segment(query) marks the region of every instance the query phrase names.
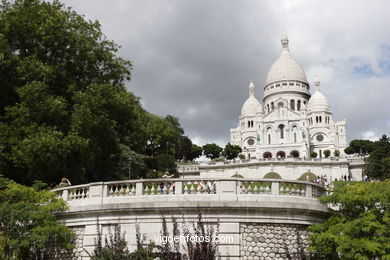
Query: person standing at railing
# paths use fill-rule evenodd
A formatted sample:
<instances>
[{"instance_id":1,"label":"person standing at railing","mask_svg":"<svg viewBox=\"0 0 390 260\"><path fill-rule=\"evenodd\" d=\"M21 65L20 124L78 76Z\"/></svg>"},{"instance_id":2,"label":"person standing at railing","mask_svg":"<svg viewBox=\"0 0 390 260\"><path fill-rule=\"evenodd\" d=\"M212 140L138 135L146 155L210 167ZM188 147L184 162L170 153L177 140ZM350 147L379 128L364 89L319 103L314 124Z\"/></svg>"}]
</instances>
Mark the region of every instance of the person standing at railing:
<instances>
[{"instance_id":1,"label":"person standing at railing","mask_svg":"<svg viewBox=\"0 0 390 260\"><path fill-rule=\"evenodd\" d=\"M71 186L71 184L69 180L67 178L63 177L61 180L61 182L59 184L60 187Z\"/></svg>"}]
</instances>

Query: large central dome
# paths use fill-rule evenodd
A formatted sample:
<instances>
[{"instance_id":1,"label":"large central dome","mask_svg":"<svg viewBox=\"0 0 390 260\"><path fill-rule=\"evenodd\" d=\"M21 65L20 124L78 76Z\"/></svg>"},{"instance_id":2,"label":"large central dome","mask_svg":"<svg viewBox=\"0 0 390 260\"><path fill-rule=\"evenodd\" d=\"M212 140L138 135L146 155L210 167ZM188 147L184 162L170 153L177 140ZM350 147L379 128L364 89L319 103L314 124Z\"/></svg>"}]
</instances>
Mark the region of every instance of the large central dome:
<instances>
[{"instance_id":1,"label":"large central dome","mask_svg":"<svg viewBox=\"0 0 390 260\"><path fill-rule=\"evenodd\" d=\"M280 56L273 64L268 72L266 81L266 85L279 81L287 80L300 81L307 83L306 75L301 65L290 55L288 45L288 40L285 35L281 40L282 47L282 51Z\"/></svg>"}]
</instances>

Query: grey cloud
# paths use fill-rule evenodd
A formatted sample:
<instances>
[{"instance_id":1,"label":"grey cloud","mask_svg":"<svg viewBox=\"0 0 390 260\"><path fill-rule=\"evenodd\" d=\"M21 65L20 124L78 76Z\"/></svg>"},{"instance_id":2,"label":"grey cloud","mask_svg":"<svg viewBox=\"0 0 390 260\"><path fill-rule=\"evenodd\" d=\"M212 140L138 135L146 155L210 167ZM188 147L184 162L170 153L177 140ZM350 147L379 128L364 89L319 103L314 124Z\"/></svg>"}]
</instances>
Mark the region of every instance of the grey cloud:
<instances>
[{"instance_id":1,"label":"grey cloud","mask_svg":"<svg viewBox=\"0 0 390 260\"><path fill-rule=\"evenodd\" d=\"M120 54L134 63L133 79L127 84L129 90L139 96L146 109L161 115L171 114L178 116L187 134L192 138L206 142L227 143L229 135L229 129L236 126L241 107L248 94L247 88L251 79L256 84L256 96L261 100L263 86L268 69L279 54L279 37L284 27L288 31L292 55L303 65L309 80L313 79L315 73L323 73L322 81L323 89L331 104L335 119L348 119L348 139L360 138L368 129L378 135L388 132L390 126L388 112L390 107L387 101L390 95L389 76L383 75L378 78L363 79L354 73L352 58L357 58L375 68L375 64L381 57L379 46L389 45L390 31L382 29L390 20L386 12L387 1L371 1L369 5L362 1L333 1L328 2L306 1L197 1L161 0L141 1L65 0L65 4L73 7L88 18L99 20L106 35L122 46Z\"/></svg>"}]
</instances>

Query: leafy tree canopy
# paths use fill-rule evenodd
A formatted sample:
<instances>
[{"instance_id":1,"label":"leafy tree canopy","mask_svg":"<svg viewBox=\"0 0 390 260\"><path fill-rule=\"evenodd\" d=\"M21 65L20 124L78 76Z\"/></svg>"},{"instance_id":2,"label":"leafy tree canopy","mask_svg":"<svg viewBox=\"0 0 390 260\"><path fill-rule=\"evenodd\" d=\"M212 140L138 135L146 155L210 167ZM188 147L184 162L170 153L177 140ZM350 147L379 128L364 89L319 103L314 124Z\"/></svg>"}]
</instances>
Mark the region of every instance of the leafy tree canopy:
<instances>
[{"instance_id":1,"label":"leafy tree canopy","mask_svg":"<svg viewBox=\"0 0 390 260\"><path fill-rule=\"evenodd\" d=\"M333 205L330 218L325 223L314 225L309 229L313 232L310 238L310 250L315 253L317 259L389 259L390 255L390 181L384 182L357 182L353 183L345 182L336 182L333 191L331 195L319 198L321 202Z\"/></svg>"},{"instance_id":2,"label":"leafy tree canopy","mask_svg":"<svg viewBox=\"0 0 390 260\"><path fill-rule=\"evenodd\" d=\"M223 149L224 148L222 148L214 143L210 144L207 144L202 147L203 148L203 152L206 157L210 159L214 159L219 158Z\"/></svg>"},{"instance_id":3,"label":"leafy tree canopy","mask_svg":"<svg viewBox=\"0 0 390 260\"><path fill-rule=\"evenodd\" d=\"M350 154L358 154L362 156L370 154L373 151L374 147L374 142L373 142L369 140L361 140L355 139L357 140L352 140L347 148L344 149L345 153Z\"/></svg>"},{"instance_id":4,"label":"leafy tree canopy","mask_svg":"<svg viewBox=\"0 0 390 260\"><path fill-rule=\"evenodd\" d=\"M0 175L0 259L50 259L54 254L63 253L72 250L73 247L72 242L75 235L64 225L59 223L53 213L63 211L67 208L65 202L61 199L57 199L54 193L44 190L39 191L33 188L17 184L10 180ZM40 187L42 183L38 183L35 187Z\"/></svg>"},{"instance_id":5,"label":"leafy tree canopy","mask_svg":"<svg viewBox=\"0 0 390 260\"><path fill-rule=\"evenodd\" d=\"M179 140L179 145L177 151L176 158L180 160L182 159L187 160L191 160L191 152L193 145L191 140L186 136L181 136Z\"/></svg>"},{"instance_id":6,"label":"leafy tree canopy","mask_svg":"<svg viewBox=\"0 0 390 260\"><path fill-rule=\"evenodd\" d=\"M390 179L390 137L383 135L378 141L373 142L373 149L369 155L365 160L364 172L368 176L372 178L376 178L381 180Z\"/></svg>"},{"instance_id":7,"label":"leafy tree canopy","mask_svg":"<svg viewBox=\"0 0 390 260\"><path fill-rule=\"evenodd\" d=\"M190 155L190 156L187 158L191 161L200 157L201 156L202 156L203 151L202 147L199 146L195 144L192 144Z\"/></svg>"},{"instance_id":8,"label":"leafy tree canopy","mask_svg":"<svg viewBox=\"0 0 390 260\"><path fill-rule=\"evenodd\" d=\"M42 180L52 184L58 183L61 178L65 176L74 184L96 181L122 179L130 176L144 176L150 169L145 157L165 153L174 155L179 147L179 141L184 132L179 123L178 119L170 115L163 118L150 114L140 106L138 98L126 91L124 84L131 76L131 63L117 55L119 46L105 37L98 22L87 21L80 15L57 1L49 2L38 0L22 0L10 1L4 0L0 6L0 86L2 93L0 97L0 172L18 182L24 184L32 184L33 180Z\"/></svg>"},{"instance_id":9,"label":"leafy tree canopy","mask_svg":"<svg viewBox=\"0 0 390 260\"><path fill-rule=\"evenodd\" d=\"M225 146L225 147L222 153L222 154L226 159L231 160L237 158L238 156L242 151L241 147L237 145L233 145L229 143Z\"/></svg>"}]
</instances>

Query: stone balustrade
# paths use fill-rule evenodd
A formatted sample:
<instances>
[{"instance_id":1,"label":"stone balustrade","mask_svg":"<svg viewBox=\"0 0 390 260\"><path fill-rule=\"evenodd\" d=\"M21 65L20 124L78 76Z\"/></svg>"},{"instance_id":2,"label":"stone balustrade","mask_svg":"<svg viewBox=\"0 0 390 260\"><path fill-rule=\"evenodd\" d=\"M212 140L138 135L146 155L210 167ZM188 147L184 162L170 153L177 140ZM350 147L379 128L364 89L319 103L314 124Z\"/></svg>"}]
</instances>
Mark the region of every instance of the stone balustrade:
<instances>
[{"instance_id":1,"label":"stone balustrade","mask_svg":"<svg viewBox=\"0 0 390 260\"><path fill-rule=\"evenodd\" d=\"M126 235L126 240L131 251L137 248L136 230L138 226L141 234L148 242L162 231L162 216L165 216L168 226L174 226L172 218L176 219L180 227L196 222L199 212L207 223L220 223L220 235L232 237L231 241L218 244L221 260L236 259L272 248L271 242L267 243L268 236L277 235L277 229L288 230L292 235L301 230L306 230L307 226L321 222L328 216L328 207L317 200L317 197L324 195L327 191L322 186L309 182L281 179L239 178L180 178L176 179L148 179L90 183L84 185L70 186L54 189L57 196L64 199L69 206L68 210L57 215L60 221L75 230L77 237L77 242L74 255L79 259L89 259L87 252L93 252L96 245L97 231L96 227L99 223L104 227L119 224ZM254 239L262 239L266 242L256 247L250 246ZM264 230L265 237L257 237L257 230ZM276 241L272 244L283 244L283 241Z\"/></svg>"},{"instance_id":2,"label":"stone balustrade","mask_svg":"<svg viewBox=\"0 0 390 260\"><path fill-rule=\"evenodd\" d=\"M99 182L82 185L64 187L52 190L67 202L87 200L93 198L101 197L101 199L113 197L152 196L166 196L189 195L216 194L256 195L263 196L271 195L284 196L291 196L311 198L316 198L325 194L325 189L321 186L313 183L300 181L275 179L249 179L235 178L225 179L209 178L205 179L195 178L187 178L183 179L151 179L131 180L108 182Z\"/></svg>"}]
</instances>

